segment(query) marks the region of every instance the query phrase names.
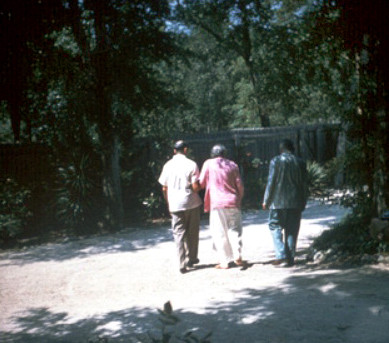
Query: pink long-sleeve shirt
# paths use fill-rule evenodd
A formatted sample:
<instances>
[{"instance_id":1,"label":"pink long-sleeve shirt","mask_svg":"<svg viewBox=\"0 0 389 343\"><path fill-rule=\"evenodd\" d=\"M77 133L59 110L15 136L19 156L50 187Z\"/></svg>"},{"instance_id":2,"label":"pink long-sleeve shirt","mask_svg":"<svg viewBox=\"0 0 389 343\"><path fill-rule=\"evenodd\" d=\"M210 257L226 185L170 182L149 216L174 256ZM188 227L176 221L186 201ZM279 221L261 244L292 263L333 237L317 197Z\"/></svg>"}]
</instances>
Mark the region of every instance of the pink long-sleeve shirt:
<instances>
[{"instance_id":1,"label":"pink long-sleeve shirt","mask_svg":"<svg viewBox=\"0 0 389 343\"><path fill-rule=\"evenodd\" d=\"M212 159L206 160L203 165L200 175L200 183L201 187L206 189L204 201L204 211L207 212L214 209L221 208L240 208L244 192L244 187L242 182L237 164L232 161L222 157L218 157Z\"/></svg>"}]
</instances>

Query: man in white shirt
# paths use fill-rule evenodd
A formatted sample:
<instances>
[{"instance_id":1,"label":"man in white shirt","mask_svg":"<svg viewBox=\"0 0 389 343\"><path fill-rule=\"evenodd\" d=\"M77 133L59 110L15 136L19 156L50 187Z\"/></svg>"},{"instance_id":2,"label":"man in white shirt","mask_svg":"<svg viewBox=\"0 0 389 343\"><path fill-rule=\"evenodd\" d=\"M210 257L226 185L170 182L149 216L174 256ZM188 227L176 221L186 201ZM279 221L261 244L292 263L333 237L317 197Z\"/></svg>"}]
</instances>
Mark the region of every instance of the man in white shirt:
<instances>
[{"instance_id":1,"label":"man in white shirt","mask_svg":"<svg viewBox=\"0 0 389 343\"><path fill-rule=\"evenodd\" d=\"M181 140L174 144L174 157L166 163L158 180L162 187L163 194L168 206L172 219L172 227L173 235L177 248L179 260L179 268L181 273L185 273L188 271L187 267L191 267L195 264L199 262L198 255L199 232L200 220L200 207L202 202L198 194L200 190L199 179L199 168L195 162L186 157L187 151L187 144Z\"/></svg>"}]
</instances>

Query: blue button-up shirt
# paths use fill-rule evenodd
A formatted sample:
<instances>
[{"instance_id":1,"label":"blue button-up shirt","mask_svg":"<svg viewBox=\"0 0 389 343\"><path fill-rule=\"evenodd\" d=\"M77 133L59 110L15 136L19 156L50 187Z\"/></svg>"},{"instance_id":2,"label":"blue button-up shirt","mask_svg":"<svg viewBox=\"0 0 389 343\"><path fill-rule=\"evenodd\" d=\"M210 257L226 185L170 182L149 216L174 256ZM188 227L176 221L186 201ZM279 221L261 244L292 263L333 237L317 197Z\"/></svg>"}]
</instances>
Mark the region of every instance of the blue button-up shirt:
<instances>
[{"instance_id":1,"label":"blue button-up shirt","mask_svg":"<svg viewBox=\"0 0 389 343\"><path fill-rule=\"evenodd\" d=\"M264 200L263 202L269 209L297 209L304 210L308 196L307 173L305 162L288 151L283 153L273 158L270 163L268 180L264 196Z\"/></svg>"}]
</instances>

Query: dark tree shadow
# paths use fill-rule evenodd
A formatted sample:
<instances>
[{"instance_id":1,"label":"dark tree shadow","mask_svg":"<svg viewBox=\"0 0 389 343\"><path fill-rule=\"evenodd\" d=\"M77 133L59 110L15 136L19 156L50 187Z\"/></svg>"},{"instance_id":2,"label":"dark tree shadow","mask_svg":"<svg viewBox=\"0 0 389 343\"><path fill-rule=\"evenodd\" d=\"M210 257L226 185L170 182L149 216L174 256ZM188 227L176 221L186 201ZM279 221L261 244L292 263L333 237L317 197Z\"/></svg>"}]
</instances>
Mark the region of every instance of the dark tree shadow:
<instances>
[{"instance_id":1,"label":"dark tree shadow","mask_svg":"<svg viewBox=\"0 0 389 343\"><path fill-rule=\"evenodd\" d=\"M389 294L385 285L389 284L389 272L369 269L323 270L312 270L312 274L300 274L298 267L295 273L289 275L279 287L255 287L234 290L234 299L224 302L217 299L210 301L208 307L201 309L202 314L183 310L174 310L180 321L174 329L181 335L185 330L194 329L199 337L204 336L207 332L212 331L212 342L222 343L235 342L256 342L260 343L279 342L295 343L306 342L385 343L389 341ZM33 309L26 315L15 318L17 326L12 332L0 332L1 343L87 342L94 337L108 337L110 342L134 342L130 339L150 331L156 337L160 337L157 310L148 308L131 308L73 322L66 313L53 313L44 308ZM161 307L164 302L169 299L161 299Z\"/></svg>"},{"instance_id":2,"label":"dark tree shadow","mask_svg":"<svg viewBox=\"0 0 389 343\"><path fill-rule=\"evenodd\" d=\"M62 243L50 243L24 249L8 251L2 254L4 259L12 262L8 263L20 265L33 262L54 261L62 261L74 258L86 258L96 254L111 253L109 254L147 249L159 244L172 240L172 235L168 227L157 227L159 228L148 229L126 230L113 234L97 236L90 238L73 240Z\"/></svg>"},{"instance_id":3,"label":"dark tree shadow","mask_svg":"<svg viewBox=\"0 0 389 343\"><path fill-rule=\"evenodd\" d=\"M106 253L119 253L147 249L164 242L172 241L172 234L169 225L147 228L135 229L131 228L112 234L108 234L87 238L71 240L60 243L49 243L23 249L6 251L2 255L3 259L9 261L8 264L22 265L27 263L49 261L62 261L74 258L86 258L94 255ZM308 204L309 211L303 213L303 219L315 219L315 224L327 225L335 222L338 207L334 206L332 210L327 208L323 212L323 206L318 203ZM254 225L259 225L267 223L268 217L268 211L256 210L244 212L243 219L243 226ZM208 230L209 219L205 216L201 222L201 230ZM202 240L210 238L209 236L201 238Z\"/></svg>"}]
</instances>

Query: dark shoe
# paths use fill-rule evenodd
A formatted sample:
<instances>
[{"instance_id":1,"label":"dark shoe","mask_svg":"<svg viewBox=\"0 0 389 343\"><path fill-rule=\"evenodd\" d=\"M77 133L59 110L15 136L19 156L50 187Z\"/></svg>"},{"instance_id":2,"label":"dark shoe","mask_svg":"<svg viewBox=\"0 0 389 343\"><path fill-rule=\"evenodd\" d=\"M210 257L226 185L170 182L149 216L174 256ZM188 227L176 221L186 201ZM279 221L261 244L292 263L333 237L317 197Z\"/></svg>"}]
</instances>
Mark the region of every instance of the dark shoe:
<instances>
[{"instance_id":1,"label":"dark shoe","mask_svg":"<svg viewBox=\"0 0 389 343\"><path fill-rule=\"evenodd\" d=\"M185 268L181 268L180 271L181 274L184 274L188 272L188 269L184 267Z\"/></svg>"},{"instance_id":2,"label":"dark shoe","mask_svg":"<svg viewBox=\"0 0 389 343\"><path fill-rule=\"evenodd\" d=\"M286 268L293 267L294 265L294 261L284 261L286 262L282 262L279 266L280 267Z\"/></svg>"},{"instance_id":3,"label":"dark shoe","mask_svg":"<svg viewBox=\"0 0 389 343\"><path fill-rule=\"evenodd\" d=\"M287 262L287 260L285 259L277 259L271 262L271 264L275 266L278 266L282 264Z\"/></svg>"},{"instance_id":4,"label":"dark shoe","mask_svg":"<svg viewBox=\"0 0 389 343\"><path fill-rule=\"evenodd\" d=\"M197 265L200 261L197 257L196 259L190 260L189 261L187 264L188 267L193 267L196 263Z\"/></svg>"}]
</instances>

